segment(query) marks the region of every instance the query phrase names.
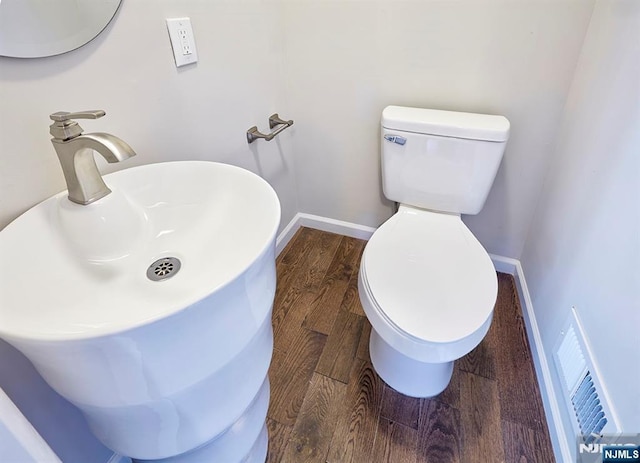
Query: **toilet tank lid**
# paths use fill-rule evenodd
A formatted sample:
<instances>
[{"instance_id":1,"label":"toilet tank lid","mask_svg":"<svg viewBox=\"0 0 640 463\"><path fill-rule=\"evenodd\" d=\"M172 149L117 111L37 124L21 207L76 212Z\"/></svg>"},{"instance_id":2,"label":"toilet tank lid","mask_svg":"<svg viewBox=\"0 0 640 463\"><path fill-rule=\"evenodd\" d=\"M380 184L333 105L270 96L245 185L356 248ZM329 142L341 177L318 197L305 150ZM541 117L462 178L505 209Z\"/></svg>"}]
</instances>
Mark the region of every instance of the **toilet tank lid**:
<instances>
[{"instance_id":1,"label":"toilet tank lid","mask_svg":"<svg viewBox=\"0 0 640 463\"><path fill-rule=\"evenodd\" d=\"M510 126L508 119L502 116L450 111L398 106L387 106L382 112L382 126L387 129L433 135L485 141L504 142L508 139Z\"/></svg>"}]
</instances>

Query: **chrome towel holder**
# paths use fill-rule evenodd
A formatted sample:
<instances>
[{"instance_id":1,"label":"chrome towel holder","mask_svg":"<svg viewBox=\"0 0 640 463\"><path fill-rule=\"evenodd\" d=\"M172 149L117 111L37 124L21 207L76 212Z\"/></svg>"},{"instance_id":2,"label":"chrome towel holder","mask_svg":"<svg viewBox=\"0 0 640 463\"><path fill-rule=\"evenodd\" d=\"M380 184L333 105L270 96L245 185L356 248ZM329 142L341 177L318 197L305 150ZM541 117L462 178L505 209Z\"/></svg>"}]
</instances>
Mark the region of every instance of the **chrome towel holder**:
<instances>
[{"instance_id":1,"label":"chrome towel holder","mask_svg":"<svg viewBox=\"0 0 640 463\"><path fill-rule=\"evenodd\" d=\"M292 120L284 120L279 117L277 112L269 117L269 124L270 130L279 127L275 130L268 134L261 133L256 126L249 128L246 133L247 141L249 144L261 138L267 141L271 141L274 137L292 125L293 125L294 121Z\"/></svg>"}]
</instances>

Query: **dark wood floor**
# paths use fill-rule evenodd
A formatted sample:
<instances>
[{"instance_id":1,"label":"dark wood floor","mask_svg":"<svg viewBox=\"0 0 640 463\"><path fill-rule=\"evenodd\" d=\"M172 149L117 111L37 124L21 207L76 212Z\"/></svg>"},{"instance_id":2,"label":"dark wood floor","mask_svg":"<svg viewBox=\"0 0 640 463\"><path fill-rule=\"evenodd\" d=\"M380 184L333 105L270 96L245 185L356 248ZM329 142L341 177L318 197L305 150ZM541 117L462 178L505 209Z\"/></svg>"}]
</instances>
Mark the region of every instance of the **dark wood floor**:
<instances>
[{"instance_id":1,"label":"dark wood floor","mask_svg":"<svg viewBox=\"0 0 640 463\"><path fill-rule=\"evenodd\" d=\"M456 363L451 383L443 393L433 399L416 399L401 395L386 385L375 373L369 359L368 344L371 327L360 304L357 289L358 265L365 245L364 241L302 227L277 259L278 283L273 316L275 351L270 371L271 401L268 415L269 439L268 462L375 463L433 463L554 462L553 455L520 308L511 275L498 274L499 290L492 327L483 342L472 352Z\"/></svg>"}]
</instances>

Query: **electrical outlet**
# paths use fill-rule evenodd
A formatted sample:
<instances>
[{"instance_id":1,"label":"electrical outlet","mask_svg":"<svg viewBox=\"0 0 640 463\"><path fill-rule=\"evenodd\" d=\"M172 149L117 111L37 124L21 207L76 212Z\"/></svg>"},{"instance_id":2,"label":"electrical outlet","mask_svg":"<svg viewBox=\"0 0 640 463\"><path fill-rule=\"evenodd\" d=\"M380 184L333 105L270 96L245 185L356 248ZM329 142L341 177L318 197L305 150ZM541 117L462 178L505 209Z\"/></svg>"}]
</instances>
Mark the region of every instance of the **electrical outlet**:
<instances>
[{"instance_id":1,"label":"electrical outlet","mask_svg":"<svg viewBox=\"0 0 640 463\"><path fill-rule=\"evenodd\" d=\"M185 65L194 63L198 61L193 31L192 28L190 18L185 17L183 18L167 18L166 21L168 30L175 59L176 67L180 67Z\"/></svg>"}]
</instances>

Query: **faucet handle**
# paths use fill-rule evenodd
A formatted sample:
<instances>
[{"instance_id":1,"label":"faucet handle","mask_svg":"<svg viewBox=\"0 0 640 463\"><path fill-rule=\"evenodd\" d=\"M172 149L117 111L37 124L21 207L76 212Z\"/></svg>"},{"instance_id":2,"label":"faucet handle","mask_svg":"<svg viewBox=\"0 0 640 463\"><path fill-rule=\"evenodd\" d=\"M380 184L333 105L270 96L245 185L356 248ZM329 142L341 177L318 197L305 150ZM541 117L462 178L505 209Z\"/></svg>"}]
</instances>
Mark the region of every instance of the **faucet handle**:
<instances>
[{"instance_id":1,"label":"faucet handle","mask_svg":"<svg viewBox=\"0 0 640 463\"><path fill-rule=\"evenodd\" d=\"M106 115L106 112L103 110L84 110L86 111L72 112L60 111L52 114L49 116L51 120L58 122L63 122L75 119L97 119Z\"/></svg>"},{"instance_id":2,"label":"faucet handle","mask_svg":"<svg viewBox=\"0 0 640 463\"><path fill-rule=\"evenodd\" d=\"M65 141L78 136L84 131L74 119L96 119L102 117L106 114L104 110L86 110L88 111L74 112L59 111L50 115L50 119L54 121L52 125L50 125L50 134L56 139Z\"/></svg>"}]
</instances>

